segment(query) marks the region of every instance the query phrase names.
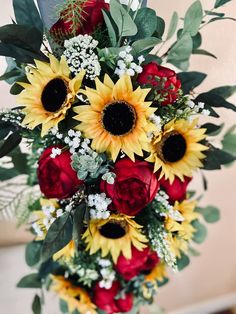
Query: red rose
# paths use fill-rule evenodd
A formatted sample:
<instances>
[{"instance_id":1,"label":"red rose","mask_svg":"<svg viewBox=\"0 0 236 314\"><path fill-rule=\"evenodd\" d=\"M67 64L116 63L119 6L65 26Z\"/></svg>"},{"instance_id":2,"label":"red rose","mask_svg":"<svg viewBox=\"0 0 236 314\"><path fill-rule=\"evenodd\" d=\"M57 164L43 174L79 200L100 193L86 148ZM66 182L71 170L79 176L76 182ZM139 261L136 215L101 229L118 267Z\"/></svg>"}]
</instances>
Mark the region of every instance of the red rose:
<instances>
[{"instance_id":1,"label":"red rose","mask_svg":"<svg viewBox=\"0 0 236 314\"><path fill-rule=\"evenodd\" d=\"M138 76L137 80L140 84L145 85L151 85L155 87L156 91L163 99L158 102L163 106L169 104L173 104L178 97L178 92L181 87L181 82L177 78L176 73L172 70L165 67L159 66L156 62L152 62L143 66L143 72Z\"/></svg>"},{"instance_id":2,"label":"red rose","mask_svg":"<svg viewBox=\"0 0 236 314\"><path fill-rule=\"evenodd\" d=\"M116 299L115 298L120 291L121 287L119 281L114 281L110 289L100 288L99 284L97 284L94 288L93 292L94 292L93 302L97 305L97 307L104 311L108 314L112 314L122 312L127 312L131 310L133 306L133 296L131 293L127 294L124 295L124 298Z\"/></svg>"},{"instance_id":3,"label":"red rose","mask_svg":"<svg viewBox=\"0 0 236 314\"><path fill-rule=\"evenodd\" d=\"M56 41L60 43L60 42L72 37L75 35L84 34L89 34L93 33L98 26L102 24L104 20L102 12L102 9L109 9L109 4L105 3L104 0L88 0L81 4L81 20L82 24L78 25L76 32L76 34L72 34L72 22L65 17L66 12L61 12L59 20L51 27L50 32Z\"/></svg>"},{"instance_id":4,"label":"red rose","mask_svg":"<svg viewBox=\"0 0 236 314\"><path fill-rule=\"evenodd\" d=\"M186 193L187 187L192 178L188 177L184 177L184 181L183 182L178 178L176 176L172 184L170 184L169 180L165 180L163 177L160 181L159 180L161 188L166 192L169 197L169 199L170 203L174 203L176 201L181 201L185 199L186 197Z\"/></svg>"},{"instance_id":5,"label":"red rose","mask_svg":"<svg viewBox=\"0 0 236 314\"><path fill-rule=\"evenodd\" d=\"M119 256L117 263L115 266L117 272L120 273L125 280L129 280L138 275L140 272L145 271L151 271L159 262L159 258L156 253L151 251L150 248L147 247L142 251L137 250L135 247L132 247L132 255L131 259L127 259L122 255Z\"/></svg>"},{"instance_id":6,"label":"red rose","mask_svg":"<svg viewBox=\"0 0 236 314\"><path fill-rule=\"evenodd\" d=\"M38 176L39 185L42 192L47 198L52 198L63 199L71 196L78 190L78 186L84 182L79 180L76 172L72 169L71 164L71 155L69 151L65 151L58 155L54 158L50 157L52 150L56 146L51 146L44 151L39 160L39 164L37 172Z\"/></svg>"},{"instance_id":7,"label":"red rose","mask_svg":"<svg viewBox=\"0 0 236 314\"><path fill-rule=\"evenodd\" d=\"M115 184L109 184L105 181L101 181L100 187L101 191L105 192L108 197L112 199L111 209L116 210L120 212L131 216L135 215L149 203L152 201L156 194L159 187L159 184L155 174L153 174L153 168L149 163L145 161L141 161L137 160L134 162L127 158L119 160L116 164L113 171L116 175Z\"/></svg>"}]
</instances>

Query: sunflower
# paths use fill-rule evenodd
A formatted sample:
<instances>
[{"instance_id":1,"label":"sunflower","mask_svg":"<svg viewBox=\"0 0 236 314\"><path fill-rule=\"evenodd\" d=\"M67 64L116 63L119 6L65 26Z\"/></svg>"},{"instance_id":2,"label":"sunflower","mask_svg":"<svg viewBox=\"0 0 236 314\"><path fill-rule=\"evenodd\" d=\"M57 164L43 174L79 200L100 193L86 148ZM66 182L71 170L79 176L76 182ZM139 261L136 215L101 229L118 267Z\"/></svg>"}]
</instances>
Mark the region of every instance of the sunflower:
<instances>
[{"instance_id":1,"label":"sunflower","mask_svg":"<svg viewBox=\"0 0 236 314\"><path fill-rule=\"evenodd\" d=\"M25 117L22 123L31 129L33 129L42 123L42 128L41 137L47 134L50 128L57 127L58 123L64 119L68 110L74 101L75 97L78 92L82 82L85 72L81 71L76 77L71 80L69 76L70 74L70 70L63 56L59 62L53 55L49 55L50 63L47 63L35 60L36 67L30 67L27 76L29 83L25 83L19 82L18 84L22 86L24 89L18 97L18 103L24 106L23 112L25 113Z\"/></svg>"},{"instance_id":2,"label":"sunflower","mask_svg":"<svg viewBox=\"0 0 236 314\"><path fill-rule=\"evenodd\" d=\"M90 313L91 314L97 314L96 307L92 302L88 294L85 290L78 286L73 285L69 280L67 280L62 276L51 276L52 280L52 290L57 293L60 297L62 299L66 302L67 302L69 311L71 313L77 310L79 313L84 314Z\"/></svg>"},{"instance_id":3,"label":"sunflower","mask_svg":"<svg viewBox=\"0 0 236 314\"><path fill-rule=\"evenodd\" d=\"M92 148L100 153L105 152L109 153L114 162L121 150L134 161L134 153L143 157L143 150L150 151L150 142L146 134L148 132L155 131L156 127L148 118L155 112L156 108L150 108L151 102L145 102L145 99L150 89L137 88L134 92L131 79L127 74L123 76L114 84L108 75L105 75L104 84L97 78L95 79L96 89L86 88L83 92L88 98L90 105L75 107L74 111L79 114L74 118L81 122L76 128L83 132L85 137L92 139Z\"/></svg>"},{"instance_id":4,"label":"sunflower","mask_svg":"<svg viewBox=\"0 0 236 314\"><path fill-rule=\"evenodd\" d=\"M203 166L201 159L206 157L202 152L209 148L199 143L202 140L206 137L205 133L206 129L200 128L195 128L198 121L197 119L191 122L182 119L180 120L173 120L166 124L163 131L155 136L152 142L151 155L145 160L155 163L154 172L158 171L160 168L160 178L164 177L169 180L171 184L174 180L175 176L179 177L184 182L184 176L191 177L192 175L192 171Z\"/></svg>"},{"instance_id":5,"label":"sunflower","mask_svg":"<svg viewBox=\"0 0 236 314\"><path fill-rule=\"evenodd\" d=\"M62 259L66 261L69 261L74 257L76 249L74 240L71 240L66 246L59 251L53 255L53 260L56 261L60 259Z\"/></svg>"},{"instance_id":6,"label":"sunflower","mask_svg":"<svg viewBox=\"0 0 236 314\"><path fill-rule=\"evenodd\" d=\"M142 227L129 217L123 214L112 214L108 219L96 220L91 220L89 225L83 236L83 238L87 244L87 249L92 254L96 253L100 248L102 252L102 257L106 256L110 253L115 264L121 252L125 258L130 259L132 255L131 250L132 245L141 251L146 245L147 239L141 232Z\"/></svg>"},{"instance_id":7,"label":"sunflower","mask_svg":"<svg viewBox=\"0 0 236 314\"><path fill-rule=\"evenodd\" d=\"M178 211L183 217L183 221L174 221L171 217L167 217L165 223L165 228L169 231L168 240L169 240L171 249L175 256L179 258L181 257L181 252L187 253L189 245L188 246L189 241L193 238L193 236L196 230L191 223L199 218L199 214L194 211L196 207L196 201L191 201L185 200L181 203L175 201L174 210Z\"/></svg>"}]
</instances>

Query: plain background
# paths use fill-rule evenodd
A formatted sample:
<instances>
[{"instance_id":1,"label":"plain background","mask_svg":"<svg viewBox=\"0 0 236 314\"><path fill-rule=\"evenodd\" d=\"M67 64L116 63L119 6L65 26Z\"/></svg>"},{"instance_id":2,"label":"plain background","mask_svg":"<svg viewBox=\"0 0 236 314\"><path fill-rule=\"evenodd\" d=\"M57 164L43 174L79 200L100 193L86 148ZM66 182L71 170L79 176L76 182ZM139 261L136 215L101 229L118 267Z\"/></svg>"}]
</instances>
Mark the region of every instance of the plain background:
<instances>
[{"instance_id":1,"label":"plain background","mask_svg":"<svg viewBox=\"0 0 236 314\"><path fill-rule=\"evenodd\" d=\"M236 195L235 191L236 173L236 166L219 171L205 173L209 181L209 189L200 205L212 204L221 208L222 218L220 222L208 228L209 233L208 238L202 246L195 246L202 256L192 258L191 265L182 272L177 274L170 273L171 280L169 284L161 289L157 297L157 302L168 310L172 310L200 302L236 291ZM230 21L220 21L207 26L203 31L203 48L217 55L217 60L208 57L194 56L191 60L191 65L190 69L208 73L208 77L202 85L196 89L196 93L207 91L214 87L226 85L236 85L236 22ZM14 288L15 282L23 275L29 272L24 264L23 246L12 249L0 249L0 313L22 313L26 314L30 313L30 307L32 292L27 290L18 290ZM183 17L186 10L193 2L192 0L149 0L149 6L155 9L160 16L169 21L173 11L177 11ZM0 222L0 244L22 243L29 237L21 230L16 233L13 223ZM0 109L15 105L14 97L9 94L9 86L1 81L0 86ZM9 24L12 13L10 0L1 0L0 25ZM229 128L235 121L236 114L231 111L219 110L222 116L216 123L225 123L225 129ZM234 0L219 11L236 18L236 1ZM196 174L193 185L201 194L202 188L200 175ZM210 9L215 5L213 0L202 0L204 9ZM5 67L4 58L0 58L0 73L4 72ZM44 314L58 314L58 312L47 309ZM236 101L236 97L231 97L231 102Z\"/></svg>"}]
</instances>

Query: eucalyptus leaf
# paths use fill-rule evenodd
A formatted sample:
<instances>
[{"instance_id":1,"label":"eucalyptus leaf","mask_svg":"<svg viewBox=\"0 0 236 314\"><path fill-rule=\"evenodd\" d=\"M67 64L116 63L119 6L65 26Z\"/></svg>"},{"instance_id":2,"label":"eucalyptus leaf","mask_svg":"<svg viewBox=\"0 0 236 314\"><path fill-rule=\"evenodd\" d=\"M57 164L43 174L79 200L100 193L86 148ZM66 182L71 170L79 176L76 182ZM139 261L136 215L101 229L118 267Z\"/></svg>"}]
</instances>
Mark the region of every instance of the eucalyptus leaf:
<instances>
[{"instance_id":1,"label":"eucalyptus leaf","mask_svg":"<svg viewBox=\"0 0 236 314\"><path fill-rule=\"evenodd\" d=\"M198 55L203 55L211 57L215 59L217 59L217 57L213 54L203 49L194 49L192 53Z\"/></svg>"},{"instance_id":2,"label":"eucalyptus leaf","mask_svg":"<svg viewBox=\"0 0 236 314\"><path fill-rule=\"evenodd\" d=\"M193 51L197 49L201 46L202 42L202 37L200 33L199 32L194 36L192 36L193 46Z\"/></svg>"},{"instance_id":3,"label":"eucalyptus leaf","mask_svg":"<svg viewBox=\"0 0 236 314\"><path fill-rule=\"evenodd\" d=\"M182 253L180 258L177 258L177 266L179 271L181 271L185 268L190 264L190 260L188 256L186 254Z\"/></svg>"},{"instance_id":4,"label":"eucalyptus leaf","mask_svg":"<svg viewBox=\"0 0 236 314\"><path fill-rule=\"evenodd\" d=\"M116 24L118 28L119 34L120 37L131 36L133 36L137 34L137 27L135 23L130 15L120 3L115 0L110 0L110 11L112 18Z\"/></svg>"},{"instance_id":5,"label":"eucalyptus leaf","mask_svg":"<svg viewBox=\"0 0 236 314\"><path fill-rule=\"evenodd\" d=\"M171 19L167 35L166 40L169 40L174 34L177 28L178 22L178 16L177 12L174 12Z\"/></svg>"},{"instance_id":6,"label":"eucalyptus leaf","mask_svg":"<svg viewBox=\"0 0 236 314\"><path fill-rule=\"evenodd\" d=\"M160 17L158 16L156 17L157 21L156 36L157 37L161 39L164 33L165 29L165 21Z\"/></svg>"},{"instance_id":7,"label":"eucalyptus leaf","mask_svg":"<svg viewBox=\"0 0 236 314\"><path fill-rule=\"evenodd\" d=\"M18 282L17 287L22 288L41 288L42 285L40 277L39 278L38 273L33 273L25 276Z\"/></svg>"},{"instance_id":8,"label":"eucalyptus leaf","mask_svg":"<svg viewBox=\"0 0 236 314\"><path fill-rule=\"evenodd\" d=\"M195 229L196 230L195 232L192 240L197 243L199 244L203 243L207 236L207 230L205 226L197 220L194 220L192 223L192 225Z\"/></svg>"},{"instance_id":9,"label":"eucalyptus leaf","mask_svg":"<svg viewBox=\"0 0 236 314\"><path fill-rule=\"evenodd\" d=\"M224 123L220 125L216 125L212 123L207 123L203 125L202 124L201 128L206 128L206 134L209 136L215 136L219 134L222 130L224 126Z\"/></svg>"},{"instance_id":10,"label":"eucalyptus leaf","mask_svg":"<svg viewBox=\"0 0 236 314\"><path fill-rule=\"evenodd\" d=\"M9 180L21 174L14 168L8 168L0 167L0 181L4 181Z\"/></svg>"},{"instance_id":11,"label":"eucalyptus leaf","mask_svg":"<svg viewBox=\"0 0 236 314\"><path fill-rule=\"evenodd\" d=\"M42 312L41 304L41 300L39 296L37 295L35 295L32 305L32 308L33 314L41 314Z\"/></svg>"},{"instance_id":12,"label":"eucalyptus leaf","mask_svg":"<svg viewBox=\"0 0 236 314\"><path fill-rule=\"evenodd\" d=\"M84 218L86 210L86 203L84 202L75 208L73 215L73 239L75 242L77 246L81 240L81 236L83 232L84 224Z\"/></svg>"},{"instance_id":13,"label":"eucalyptus leaf","mask_svg":"<svg viewBox=\"0 0 236 314\"><path fill-rule=\"evenodd\" d=\"M236 157L236 133L235 131L236 127L235 125L229 129L224 136L223 141L222 139L223 150L227 152Z\"/></svg>"},{"instance_id":14,"label":"eucalyptus leaf","mask_svg":"<svg viewBox=\"0 0 236 314\"><path fill-rule=\"evenodd\" d=\"M210 149L203 153L207 156L206 157L204 161L204 169L207 170L214 170L221 169L222 165L225 165L235 161L235 156L227 152L214 147L214 146L211 145Z\"/></svg>"},{"instance_id":15,"label":"eucalyptus leaf","mask_svg":"<svg viewBox=\"0 0 236 314\"><path fill-rule=\"evenodd\" d=\"M60 309L63 314L68 314L68 307L67 302L62 299L61 298L59 302L60 306Z\"/></svg>"},{"instance_id":16,"label":"eucalyptus leaf","mask_svg":"<svg viewBox=\"0 0 236 314\"><path fill-rule=\"evenodd\" d=\"M220 212L218 208L214 206L208 206L204 208L200 207L197 207L196 211L200 213L203 217L206 222L209 223L214 223L220 220Z\"/></svg>"},{"instance_id":17,"label":"eucalyptus leaf","mask_svg":"<svg viewBox=\"0 0 236 314\"><path fill-rule=\"evenodd\" d=\"M153 9L147 8L142 8L137 11L137 14L134 21L137 27L138 31L134 38L132 39L136 40L150 37L153 35L157 28L157 22L156 13Z\"/></svg>"},{"instance_id":18,"label":"eucalyptus leaf","mask_svg":"<svg viewBox=\"0 0 236 314\"><path fill-rule=\"evenodd\" d=\"M106 23L107 28L111 44L113 45L111 46L116 46L117 40L117 36L116 25L114 25L114 21L112 20L111 15L110 13L104 10L102 10L103 15L105 23Z\"/></svg>"},{"instance_id":19,"label":"eucalyptus leaf","mask_svg":"<svg viewBox=\"0 0 236 314\"><path fill-rule=\"evenodd\" d=\"M220 7L229 2L233 0L216 0L215 3L214 8L216 8Z\"/></svg>"},{"instance_id":20,"label":"eucalyptus leaf","mask_svg":"<svg viewBox=\"0 0 236 314\"><path fill-rule=\"evenodd\" d=\"M178 73L178 77L181 81L182 88L185 94L189 94L194 88L198 86L204 81L207 76L206 74L201 72L192 71L190 72L184 72Z\"/></svg>"},{"instance_id":21,"label":"eucalyptus leaf","mask_svg":"<svg viewBox=\"0 0 236 314\"><path fill-rule=\"evenodd\" d=\"M195 36L197 34L202 21L203 16L203 12L201 2L198 0L191 5L187 11L184 19L184 23L183 34L187 32L188 34L189 32L191 36Z\"/></svg>"},{"instance_id":22,"label":"eucalyptus leaf","mask_svg":"<svg viewBox=\"0 0 236 314\"><path fill-rule=\"evenodd\" d=\"M42 244L42 241L34 241L28 244L27 244L25 252L25 258L26 262L29 267L32 267L38 264L40 260Z\"/></svg>"},{"instance_id":23,"label":"eucalyptus leaf","mask_svg":"<svg viewBox=\"0 0 236 314\"><path fill-rule=\"evenodd\" d=\"M212 92L208 92L199 95L196 100L199 102L203 102L211 107L224 108L229 109L235 112L236 112L236 106L228 102L222 97L216 94L210 93Z\"/></svg>"},{"instance_id":24,"label":"eucalyptus leaf","mask_svg":"<svg viewBox=\"0 0 236 314\"><path fill-rule=\"evenodd\" d=\"M67 245L72 239L72 232L73 226L71 216L69 212L68 212L63 214L63 215L56 219L50 227L45 238L42 249L42 257L45 261L46 260L50 258L56 253Z\"/></svg>"},{"instance_id":25,"label":"eucalyptus leaf","mask_svg":"<svg viewBox=\"0 0 236 314\"><path fill-rule=\"evenodd\" d=\"M236 19L231 17L214 17L216 18L212 18L212 19L208 21L208 25L209 24L213 22L218 21L229 20L236 21Z\"/></svg>"},{"instance_id":26,"label":"eucalyptus leaf","mask_svg":"<svg viewBox=\"0 0 236 314\"><path fill-rule=\"evenodd\" d=\"M132 46L134 54L138 55L144 52L153 48L160 43L161 43L161 40L155 37L148 37L150 38L142 39L138 40L133 43Z\"/></svg>"},{"instance_id":27,"label":"eucalyptus leaf","mask_svg":"<svg viewBox=\"0 0 236 314\"><path fill-rule=\"evenodd\" d=\"M43 34L44 29L43 28L43 24L40 16L36 6L33 0L13 0L13 6L16 20L17 24L24 25L34 26L36 28Z\"/></svg>"},{"instance_id":28,"label":"eucalyptus leaf","mask_svg":"<svg viewBox=\"0 0 236 314\"><path fill-rule=\"evenodd\" d=\"M229 98L230 97L236 93L236 85L232 85L234 86L224 86L216 88L213 89L209 91L211 94L215 94L224 98L225 99Z\"/></svg>"},{"instance_id":29,"label":"eucalyptus leaf","mask_svg":"<svg viewBox=\"0 0 236 314\"><path fill-rule=\"evenodd\" d=\"M19 145L22 139L21 134L20 136L19 132L15 132L11 134L10 134L4 142L0 148L0 158L1 158L7 155L15 148Z\"/></svg>"}]
</instances>

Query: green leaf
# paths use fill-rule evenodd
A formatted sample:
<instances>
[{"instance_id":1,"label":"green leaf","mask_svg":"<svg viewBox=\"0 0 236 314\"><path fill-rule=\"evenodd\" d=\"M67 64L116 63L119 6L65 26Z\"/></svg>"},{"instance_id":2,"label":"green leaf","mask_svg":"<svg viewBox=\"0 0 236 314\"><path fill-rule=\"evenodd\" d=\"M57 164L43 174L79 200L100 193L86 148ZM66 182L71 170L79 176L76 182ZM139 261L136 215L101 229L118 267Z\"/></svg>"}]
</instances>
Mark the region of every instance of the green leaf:
<instances>
[{"instance_id":1,"label":"green leaf","mask_svg":"<svg viewBox=\"0 0 236 314\"><path fill-rule=\"evenodd\" d=\"M149 8L142 8L138 10L137 13L136 17L134 21L137 27L138 31L134 38L132 39L136 40L145 38L150 37L153 35L157 28L157 23L156 12L153 10Z\"/></svg>"},{"instance_id":2,"label":"green leaf","mask_svg":"<svg viewBox=\"0 0 236 314\"><path fill-rule=\"evenodd\" d=\"M223 141L222 139L223 150L229 153L235 157L236 157L236 135L235 130L236 126L235 125L229 129L224 136Z\"/></svg>"},{"instance_id":3,"label":"green leaf","mask_svg":"<svg viewBox=\"0 0 236 314\"><path fill-rule=\"evenodd\" d=\"M111 46L116 46L117 40L116 30L115 27L117 26L113 25L115 21L112 20L110 12L108 12L104 10L102 10L103 15L105 23L106 23L107 28L111 44L113 45Z\"/></svg>"},{"instance_id":4,"label":"green leaf","mask_svg":"<svg viewBox=\"0 0 236 314\"><path fill-rule=\"evenodd\" d=\"M20 288L41 288L42 284L41 285L41 280L36 272L25 276L18 282L17 287Z\"/></svg>"},{"instance_id":5,"label":"green leaf","mask_svg":"<svg viewBox=\"0 0 236 314\"><path fill-rule=\"evenodd\" d=\"M219 134L222 130L224 126L224 123L220 125L216 125L212 123L207 123L203 125L202 124L201 128L206 128L206 134L209 136L215 136Z\"/></svg>"},{"instance_id":6,"label":"green leaf","mask_svg":"<svg viewBox=\"0 0 236 314\"><path fill-rule=\"evenodd\" d=\"M22 46L26 49L28 49L34 51L39 51L42 43L42 38L43 40L42 34L34 27L25 25L9 24L10 25L5 25L1 27L0 28L0 38L1 42L8 44L14 44L20 47Z\"/></svg>"},{"instance_id":7,"label":"green leaf","mask_svg":"<svg viewBox=\"0 0 236 314\"><path fill-rule=\"evenodd\" d=\"M141 39L139 40L134 42L132 45L132 46L134 53L134 54L138 55L144 52L145 51L149 50L153 48L158 44L162 41L161 40L155 37L149 37L151 38Z\"/></svg>"},{"instance_id":8,"label":"green leaf","mask_svg":"<svg viewBox=\"0 0 236 314\"><path fill-rule=\"evenodd\" d=\"M167 35L166 40L169 40L174 34L177 28L178 22L178 16L177 12L174 12L171 19Z\"/></svg>"},{"instance_id":9,"label":"green leaf","mask_svg":"<svg viewBox=\"0 0 236 314\"><path fill-rule=\"evenodd\" d=\"M206 10L205 11L205 12L207 15L220 17L224 17L226 15L223 13L214 12ZM228 0L230 1L232 0Z\"/></svg>"},{"instance_id":10,"label":"green leaf","mask_svg":"<svg viewBox=\"0 0 236 314\"><path fill-rule=\"evenodd\" d=\"M181 271L185 268L190 264L190 260L188 256L183 253L181 254L181 258L177 258L177 266L179 271Z\"/></svg>"},{"instance_id":11,"label":"green leaf","mask_svg":"<svg viewBox=\"0 0 236 314\"><path fill-rule=\"evenodd\" d=\"M192 53L198 55L203 55L211 57L217 59L217 57L213 54L203 49L194 49Z\"/></svg>"},{"instance_id":12,"label":"green leaf","mask_svg":"<svg viewBox=\"0 0 236 314\"><path fill-rule=\"evenodd\" d=\"M15 148L19 145L22 139L21 134L20 136L19 132L15 132L11 134L10 134L4 142L2 146L0 148L0 158L1 158L7 155Z\"/></svg>"},{"instance_id":13,"label":"green leaf","mask_svg":"<svg viewBox=\"0 0 236 314\"><path fill-rule=\"evenodd\" d=\"M24 88L18 84L16 83L13 85L12 86L10 90L10 93L13 95L17 95L21 93L21 92ZM23 81L22 79L21 82Z\"/></svg>"},{"instance_id":14,"label":"green leaf","mask_svg":"<svg viewBox=\"0 0 236 314\"><path fill-rule=\"evenodd\" d=\"M160 17L158 16L156 17L157 21L156 36L157 37L161 39L164 33L165 29L165 21Z\"/></svg>"},{"instance_id":15,"label":"green leaf","mask_svg":"<svg viewBox=\"0 0 236 314\"><path fill-rule=\"evenodd\" d=\"M70 213L64 213L64 214L55 220L54 222L50 227L48 231L45 239L43 243L42 252L42 257L45 261L51 257L56 253L63 248L71 241L72 237L72 231L73 227L71 218Z\"/></svg>"},{"instance_id":16,"label":"green leaf","mask_svg":"<svg viewBox=\"0 0 236 314\"><path fill-rule=\"evenodd\" d=\"M59 303L60 305L60 309L63 314L68 314L68 307L67 302L61 299L60 299Z\"/></svg>"},{"instance_id":17,"label":"green leaf","mask_svg":"<svg viewBox=\"0 0 236 314\"><path fill-rule=\"evenodd\" d=\"M119 32L119 36L122 37L129 36L133 36L137 34L137 27L136 25L129 14L122 5L115 0L111 0L110 3L110 12L112 17L118 28Z\"/></svg>"},{"instance_id":18,"label":"green leaf","mask_svg":"<svg viewBox=\"0 0 236 314\"><path fill-rule=\"evenodd\" d=\"M182 88L185 94L189 94L193 89L201 84L207 76L205 73L193 71L191 72L184 72L178 73L178 78L181 80Z\"/></svg>"},{"instance_id":19,"label":"green leaf","mask_svg":"<svg viewBox=\"0 0 236 314\"><path fill-rule=\"evenodd\" d=\"M25 254L25 258L26 262L29 267L32 267L39 263L41 254L42 242L40 241L34 241L30 243L26 246Z\"/></svg>"},{"instance_id":20,"label":"green leaf","mask_svg":"<svg viewBox=\"0 0 236 314\"><path fill-rule=\"evenodd\" d=\"M234 86L224 86L216 88L213 89L209 91L210 93L218 95L224 98L225 99L229 98L230 97L236 93L236 85L232 85Z\"/></svg>"},{"instance_id":21,"label":"green leaf","mask_svg":"<svg viewBox=\"0 0 236 314\"><path fill-rule=\"evenodd\" d=\"M203 243L207 236L207 230L205 226L197 220L196 220L192 222L192 226L196 229L196 232L195 232L192 240L197 243L199 244Z\"/></svg>"},{"instance_id":22,"label":"green leaf","mask_svg":"<svg viewBox=\"0 0 236 314\"><path fill-rule=\"evenodd\" d=\"M220 212L218 208L213 206L208 206L204 208L198 207L197 206L196 211L200 213L203 217L207 223L214 223L220 220Z\"/></svg>"},{"instance_id":23,"label":"green leaf","mask_svg":"<svg viewBox=\"0 0 236 314\"><path fill-rule=\"evenodd\" d=\"M207 170L214 170L221 169L221 166L224 165L228 164L234 161L235 161L235 156L217 148L211 145L210 149L203 153L206 155L206 159L204 161L204 169Z\"/></svg>"},{"instance_id":24,"label":"green leaf","mask_svg":"<svg viewBox=\"0 0 236 314\"><path fill-rule=\"evenodd\" d=\"M81 239L81 236L83 232L84 222L84 218L86 210L86 203L84 202L77 207L76 208L73 214L73 239L77 245L78 245Z\"/></svg>"},{"instance_id":25,"label":"green leaf","mask_svg":"<svg viewBox=\"0 0 236 314\"><path fill-rule=\"evenodd\" d=\"M216 0L214 7L215 9L222 6L227 3L231 1L232 0Z\"/></svg>"},{"instance_id":26,"label":"green leaf","mask_svg":"<svg viewBox=\"0 0 236 314\"><path fill-rule=\"evenodd\" d=\"M8 134L12 131L14 131L15 127L14 125L9 122L1 121L0 122L0 141L7 137Z\"/></svg>"},{"instance_id":27,"label":"green leaf","mask_svg":"<svg viewBox=\"0 0 236 314\"><path fill-rule=\"evenodd\" d=\"M199 32L194 36L192 37L193 43L193 51L197 49L201 46L202 42L202 37L200 33Z\"/></svg>"},{"instance_id":28,"label":"green leaf","mask_svg":"<svg viewBox=\"0 0 236 314\"><path fill-rule=\"evenodd\" d=\"M32 308L33 314L41 314L42 312L41 304L41 300L39 296L37 295L35 295L32 305Z\"/></svg>"},{"instance_id":29,"label":"green leaf","mask_svg":"<svg viewBox=\"0 0 236 314\"><path fill-rule=\"evenodd\" d=\"M187 11L184 19L184 23L183 34L186 33L190 33L191 36L195 36L197 34L202 21L203 16L203 12L201 2L198 0L191 5Z\"/></svg>"},{"instance_id":30,"label":"green leaf","mask_svg":"<svg viewBox=\"0 0 236 314\"><path fill-rule=\"evenodd\" d=\"M188 253L192 256L200 256L200 253L195 249L191 247L188 249Z\"/></svg>"},{"instance_id":31,"label":"green leaf","mask_svg":"<svg viewBox=\"0 0 236 314\"><path fill-rule=\"evenodd\" d=\"M13 0L13 6L16 20L17 24L24 25L34 26L36 28L43 34L44 29L43 28L43 24L36 6L33 0Z\"/></svg>"},{"instance_id":32,"label":"green leaf","mask_svg":"<svg viewBox=\"0 0 236 314\"><path fill-rule=\"evenodd\" d=\"M208 92L199 95L196 100L199 102L203 102L211 107L224 108L232 110L235 112L236 112L236 106L228 102L222 97L216 94L210 93L212 92Z\"/></svg>"},{"instance_id":33,"label":"green leaf","mask_svg":"<svg viewBox=\"0 0 236 314\"><path fill-rule=\"evenodd\" d=\"M186 33L172 46L169 52L167 60L168 62L185 71L188 69L189 65L189 59L191 55L192 51L192 45L193 47L192 39L190 35L191 34Z\"/></svg>"},{"instance_id":34,"label":"green leaf","mask_svg":"<svg viewBox=\"0 0 236 314\"><path fill-rule=\"evenodd\" d=\"M27 156L29 155L25 153L22 153L20 148L18 145L13 151L8 154L9 158L10 156L13 164L14 164L14 168L21 174L28 174L29 170Z\"/></svg>"},{"instance_id":35,"label":"green leaf","mask_svg":"<svg viewBox=\"0 0 236 314\"><path fill-rule=\"evenodd\" d=\"M19 175L19 172L14 168L6 168L0 167L0 181L4 181L9 180Z\"/></svg>"}]
</instances>

